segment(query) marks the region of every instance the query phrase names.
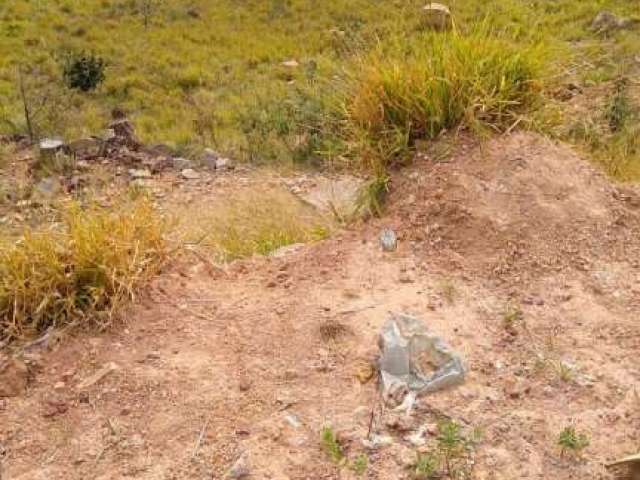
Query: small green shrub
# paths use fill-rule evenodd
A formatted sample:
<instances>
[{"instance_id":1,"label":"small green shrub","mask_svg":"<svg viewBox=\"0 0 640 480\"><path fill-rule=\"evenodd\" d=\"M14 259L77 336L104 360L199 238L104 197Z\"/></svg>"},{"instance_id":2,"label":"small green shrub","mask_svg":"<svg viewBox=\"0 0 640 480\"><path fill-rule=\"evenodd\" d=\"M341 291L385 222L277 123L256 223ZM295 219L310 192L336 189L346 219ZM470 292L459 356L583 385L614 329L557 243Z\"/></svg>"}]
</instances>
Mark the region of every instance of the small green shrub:
<instances>
[{"instance_id":1,"label":"small green shrub","mask_svg":"<svg viewBox=\"0 0 640 480\"><path fill-rule=\"evenodd\" d=\"M586 434L577 432L574 426L566 426L560 433L558 439L558 444L561 449L561 455L564 455L568 452L578 455L587 447L589 446L590 442L589 438Z\"/></svg>"},{"instance_id":2,"label":"small green shrub","mask_svg":"<svg viewBox=\"0 0 640 480\"><path fill-rule=\"evenodd\" d=\"M368 468L369 459L366 454L359 454L353 461L350 466L351 469L357 476L361 476L365 474Z\"/></svg>"},{"instance_id":3,"label":"small green shrub","mask_svg":"<svg viewBox=\"0 0 640 480\"><path fill-rule=\"evenodd\" d=\"M325 426L322 431L321 436L322 446L325 452L333 463L340 464L344 459L344 453L335 433L331 427Z\"/></svg>"},{"instance_id":4,"label":"small green shrub","mask_svg":"<svg viewBox=\"0 0 640 480\"><path fill-rule=\"evenodd\" d=\"M140 201L130 205L123 206L114 212L98 207L82 209L75 203L62 209L60 226L44 230L27 229L18 241L5 239L0 246L0 338L11 339L32 336L52 326L61 326L72 323L90 323L104 327L126 300L134 296L138 288L160 265L166 256L165 235L165 224L147 201Z\"/></svg>"},{"instance_id":5,"label":"small green shrub","mask_svg":"<svg viewBox=\"0 0 640 480\"><path fill-rule=\"evenodd\" d=\"M416 480L429 480L437 474L438 468L439 463L437 458L434 454L429 453L425 454L420 454L417 459L415 467L414 476Z\"/></svg>"},{"instance_id":6,"label":"small green shrub","mask_svg":"<svg viewBox=\"0 0 640 480\"><path fill-rule=\"evenodd\" d=\"M66 57L63 68L63 77L68 88L88 92L96 89L105 79L105 60L92 54L81 53L79 54L70 54Z\"/></svg>"}]
</instances>

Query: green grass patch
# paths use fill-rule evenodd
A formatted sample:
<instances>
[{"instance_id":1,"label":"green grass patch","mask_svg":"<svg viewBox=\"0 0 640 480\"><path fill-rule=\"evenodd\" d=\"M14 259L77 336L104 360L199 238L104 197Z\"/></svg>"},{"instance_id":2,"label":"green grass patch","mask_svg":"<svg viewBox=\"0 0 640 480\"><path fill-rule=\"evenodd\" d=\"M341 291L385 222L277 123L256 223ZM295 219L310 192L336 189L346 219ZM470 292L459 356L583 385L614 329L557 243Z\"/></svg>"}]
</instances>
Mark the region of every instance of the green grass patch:
<instances>
[{"instance_id":1,"label":"green grass patch","mask_svg":"<svg viewBox=\"0 0 640 480\"><path fill-rule=\"evenodd\" d=\"M541 89L540 74L542 56L536 48L517 48L510 43L492 37L484 32L467 35L449 34L427 34L410 43L402 42L390 52L387 48L361 61L361 66L349 75L343 112L344 118L342 125L344 140L353 157L375 171L382 165L401 163L408 158L417 139L434 139L444 132L462 125L478 130L487 129L502 131L514 125L521 115L539 102Z\"/></svg>"}]
</instances>

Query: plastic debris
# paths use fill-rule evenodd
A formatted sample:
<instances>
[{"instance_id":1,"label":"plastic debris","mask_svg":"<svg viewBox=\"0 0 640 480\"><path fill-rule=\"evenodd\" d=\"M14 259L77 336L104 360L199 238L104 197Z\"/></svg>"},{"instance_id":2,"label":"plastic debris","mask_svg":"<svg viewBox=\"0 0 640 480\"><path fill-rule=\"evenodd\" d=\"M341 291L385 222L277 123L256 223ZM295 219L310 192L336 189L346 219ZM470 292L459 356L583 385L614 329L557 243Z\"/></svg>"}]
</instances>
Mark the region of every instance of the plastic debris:
<instances>
[{"instance_id":1,"label":"plastic debris","mask_svg":"<svg viewBox=\"0 0 640 480\"><path fill-rule=\"evenodd\" d=\"M466 370L460 357L439 337L429 332L423 320L404 314L393 314L385 323L380 336L379 345L382 353L379 362L383 392L386 401L397 404L399 409L410 411L418 396L459 385L464 381Z\"/></svg>"},{"instance_id":2,"label":"plastic debris","mask_svg":"<svg viewBox=\"0 0 640 480\"><path fill-rule=\"evenodd\" d=\"M394 252L397 248L397 235L392 229L386 229L381 232L380 237L380 244L383 251L388 252Z\"/></svg>"}]
</instances>

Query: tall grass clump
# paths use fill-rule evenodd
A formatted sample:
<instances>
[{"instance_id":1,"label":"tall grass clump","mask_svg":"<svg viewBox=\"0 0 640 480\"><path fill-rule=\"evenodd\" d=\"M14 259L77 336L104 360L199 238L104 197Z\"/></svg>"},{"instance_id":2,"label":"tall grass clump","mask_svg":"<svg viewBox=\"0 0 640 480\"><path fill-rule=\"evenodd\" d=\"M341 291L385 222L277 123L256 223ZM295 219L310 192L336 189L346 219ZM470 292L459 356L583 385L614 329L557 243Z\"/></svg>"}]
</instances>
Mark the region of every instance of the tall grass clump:
<instances>
[{"instance_id":1,"label":"tall grass clump","mask_svg":"<svg viewBox=\"0 0 640 480\"><path fill-rule=\"evenodd\" d=\"M404 162L417 140L433 139L443 132L462 125L475 130L488 129L500 131L509 128L530 108L536 104L539 96L541 55L539 49L518 47L485 33L473 33L468 35L427 33L416 40L398 42L397 46L382 45L374 55L361 60L359 67L347 75L342 108L344 138L352 157L359 158L367 168L379 172L389 165Z\"/></svg>"},{"instance_id":2,"label":"tall grass clump","mask_svg":"<svg viewBox=\"0 0 640 480\"><path fill-rule=\"evenodd\" d=\"M0 337L9 340L32 336L53 326L57 327L74 323L89 323L100 326L106 326L122 303L133 297L137 289L160 265L166 256L165 223L146 200L139 201L112 211L97 207L83 209L75 204L63 208L59 225L47 230L28 229L18 240L5 239L0 247Z\"/></svg>"}]
</instances>

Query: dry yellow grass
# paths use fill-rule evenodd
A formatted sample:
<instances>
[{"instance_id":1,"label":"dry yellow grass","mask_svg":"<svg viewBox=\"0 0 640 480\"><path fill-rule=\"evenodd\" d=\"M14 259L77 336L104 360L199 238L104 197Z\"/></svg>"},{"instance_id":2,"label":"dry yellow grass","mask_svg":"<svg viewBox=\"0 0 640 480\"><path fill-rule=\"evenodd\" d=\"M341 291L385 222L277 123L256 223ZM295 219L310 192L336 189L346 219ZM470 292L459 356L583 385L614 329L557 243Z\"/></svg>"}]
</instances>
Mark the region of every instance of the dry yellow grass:
<instances>
[{"instance_id":1,"label":"dry yellow grass","mask_svg":"<svg viewBox=\"0 0 640 480\"><path fill-rule=\"evenodd\" d=\"M3 239L0 251L0 338L11 339L32 336L48 328L74 323L89 323L103 326L109 323L123 302L134 297L137 290L161 264L167 253L165 240L166 224L147 201L140 200L111 211L97 207L82 209L76 203L63 207L59 224L47 229L27 229L19 239Z\"/></svg>"}]
</instances>

